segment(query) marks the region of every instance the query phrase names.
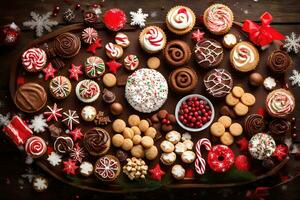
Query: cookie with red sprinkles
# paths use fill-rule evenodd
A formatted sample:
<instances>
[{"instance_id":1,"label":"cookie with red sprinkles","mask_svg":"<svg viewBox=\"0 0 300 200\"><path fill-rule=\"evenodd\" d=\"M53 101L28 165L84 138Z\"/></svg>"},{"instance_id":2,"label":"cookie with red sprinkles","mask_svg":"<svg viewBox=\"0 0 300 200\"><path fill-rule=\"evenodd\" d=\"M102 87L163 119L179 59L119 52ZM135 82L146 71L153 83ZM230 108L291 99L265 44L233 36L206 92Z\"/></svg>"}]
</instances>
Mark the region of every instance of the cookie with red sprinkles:
<instances>
[{"instance_id":1,"label":"cookie with red sprinkles","mask_svg":"<svg viewBox=\"0 0 300 200\"><path fill-rule=\"evenodd\" d=\"M114 8L106 11L103 15L102 21L106 27L110 30L114 31L118 31L122 29L125 25L127 21L127 19L126 15L124 11L118 8Z\"/></svg>"}]
</instances>

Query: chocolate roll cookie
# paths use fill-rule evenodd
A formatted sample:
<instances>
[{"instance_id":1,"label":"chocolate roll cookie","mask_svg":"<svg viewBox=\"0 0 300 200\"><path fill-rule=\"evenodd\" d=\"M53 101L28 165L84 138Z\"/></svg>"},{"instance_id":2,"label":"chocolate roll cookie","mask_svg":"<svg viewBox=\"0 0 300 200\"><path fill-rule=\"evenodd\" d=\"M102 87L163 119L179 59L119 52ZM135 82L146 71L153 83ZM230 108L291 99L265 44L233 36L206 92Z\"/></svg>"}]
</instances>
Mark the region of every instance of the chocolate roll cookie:
<instances>
[{"instance_id":1,"label":"chocolate roll cookie","mask_svg":"<svg viewBox=\"0 0 300 200\"><path fill-rule=\"evenodd\" d=\"M266 123L263 117L263 116L256 114L251 114L245 119L244 126L244 130L251 136L255 135L257 133L263 132L264 128L265 130Z\"/></svg>"},{"instance_id":2,"label":"chocolate roll cookie","mask_svg":"<svg viewBox=\"0 0 300 200\"><path fill-rule=\"evenodd\" d=\"M170 88L176 92L181 93L188 93L192 91L197 86L198 82L198 78L197 74L192 68L188 67L181 67L176 69L172 72L171 73L169 77L169 84Z\"/></svg>"},{"instance_id":3,"label":"chocolate roll cookie","mask_svg":"<svg viewBox=\"0 0 300 200\"><path fill-rule=\"evenodd\" d=\"M280 50L275 50L269 55L267 64L272 71L276 73L282 73L286 72L291 65L292 64L292 60L288 54L284 51Z\"/></svg>"},{"instance_id":4,"label":"chocolate roll cookie","mask_svg":"<svg viewBox=\"0 0 300 200\"><path fill-rule=\"evenodd\" d=\"M81 47L81 42L78 36L68 32L61 34L55 38L53 47L56 54L61 57L65 58L69 58L73 57L78 54L79 51Z\"/></svg>"},{"instance_id":5,"label":"chocolate roll cookie","mask_svg":"<svg viewBox=\"0 0 300 200\"><path fill-rule=\"evenodd\" d=\"M183 66L181 65L187 64L191 57L191 51L187 43L183 41L179 40L175 40L168 42L164 50L164 55L167 63L171 65L176 67L179 66Z\"/></svg>"}]
</instances>

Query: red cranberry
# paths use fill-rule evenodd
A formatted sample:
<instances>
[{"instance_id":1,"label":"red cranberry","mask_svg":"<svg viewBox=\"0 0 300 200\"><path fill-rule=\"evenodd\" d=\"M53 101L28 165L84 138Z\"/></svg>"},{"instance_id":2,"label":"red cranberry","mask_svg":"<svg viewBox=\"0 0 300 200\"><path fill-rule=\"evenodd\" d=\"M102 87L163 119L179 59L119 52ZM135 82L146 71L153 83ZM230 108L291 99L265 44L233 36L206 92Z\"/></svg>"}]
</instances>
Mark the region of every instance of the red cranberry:
<instances>
[{"instance_id":1,"label":"red cranberry","mask_svg":"<svg viewBox=\"0 0 300 200\"><path fill-rule=\"evenodd\" d=\"M204 107L207 108L205 109L210 110L210 107L208 105Z\"/></svg>"},{"instance_id":2,"label":"red cranberry","mask_svg":"<svg viewBox=\"0 0 300 200\"><path fill-rule=\"evenodd\" d=\"M193 112L197 110L194 108L191 109Z\"/></svg>"},{"instance_id":3,"label":"red cranberry","mask_svg":"<svg viewBox=\"0 0 300 200\"><path fill-rule=\"evenodd\" d=\"M201 109L205 108L204 107L204 105L202 104L198 107Z\"/></svg>"},{"instance_id":4,"label":"red cranberry","mask_svg":"<svg viewBox=\"0 0 300 200\"><path fill-rule=\"evenodd\" d=\"M202 114L203 113L206 113L206 110L205 109L201 109Z\"/></svg>"},{"instance_id":5,"label":"red cranberry","mask_svg":"<svg viewBox=\"0 0 300 200\"><path fill-rule=\"evenodd\" d=\"M212 112L213 111L209 111L207 112L210 117L212 113Z\"/></svg>"},{"instance_id":6,"label":"red cranberry","mask_svg":"<svg viewBox=\"0 0 300 200\"><path fill-rule=\"evenodd\" d=\"M194 116L196 117L199 116L198 112L194 112Z\"/></svg>"},{"instance_id":7,"label":"red cranberry","mask_svg":"<svg viewBox=\"0 0 300 200\"><path fill-rule=\"evenodd\" d=\"M166 123L167 125L171 124L170 120L167 120Z\"/></svg>"},{"instance_id":8,"label":"red cranberry","mask_svg":"<svg viewBox=\"0 0 300 200\"><path fill-rule=\"evenodd\" d=\"M184 113L188 113L189 111L186 107L184 110Z\"/></svg>"},{"instance_id":9,"label":"red cranberry","mask_svg":"<svg viewBox=\"0 0 300 200\"><path fill-rule=\"evenodd\" d=\"M167 123L167 119L162 119L162 124L166 124Z\"/></svg>"},{"instance_id":10,"label":"red cranberry","mask_svg":"<svg viewBox=\"0 0 300 200\"><path fill-rule=\"evenodd\" d=\"M198 102L197 100L195 103L195 106L199 106L200 104L199 100Z\"/></svg>"},{"instance_id":11,"label":"red cranberry","mask_svg":"<svg viewBox=\"0 0 300 200\"><path fill-rule=\"evenodd\" d=\"M197 121L201 121L202 120L201 116L199 116L195 119L197 119Z\"/></svg>"},{"instance_id":12,"label":"red cranberry","mask_svg":"<svg viewBox=\"0 0 300 200\"><path fill-rule=\"evenodd\" d=\"M193 112L189 112L189 115L192 116L193 116Z\"/></svg>"},{"instance_id":13,"label":"red cranberry","mask_svg":"<svg viewBox=\"0 0 300 200\"><path fill-rule=\"evenodd\" d=\"M194 123L190 123L189 126L193 128L194 127Z\"/></svg>"},{"instance_id":14,"label":"red cranberry","mask_svg":"<svg viewBox=\"0 0 300 200\"><path fill-rule=\"evenodd\" d=\"M207 118L206 117L202 117L202 121L205 122L207 121Z\"/></svg>"},{"instance_id":15,"label":"red cranberry","mask_svg":"<svg viewBox=\"0 0 300 200\"><path fill-rule=\"evenodd\" d=\"M181 121L185 120L184 119L184 118L181 114L179 117L180 122Z\"/></svg>"},{"instance_id":16,"label":"red cranberry","mask_svg":"<svg viewBox=\"0 0 300 200\"><path fill-rule=\"evenodd\" d=\"M187 118L188 116L188 114L184 114L184 117Z\"/></svg>"},{"instance_id":17,"label":"red cranberry","mask_svg":"<svg viewBox=\"0 0 300 200\"><path fill-rule=\"evenodd\" d=\"M187 120L188 118L189 122L192 118L192 116L188 116Z\"/></svg>"},{"instance_id":18,"label":"red cranberry","mask_svg":"<svg viewBox=\"0 0 300 200\"><path fill-rule=\"evenodd\" d=\"M78 2L75 6L75 9L79 9L81 6Z\"/></svg>"},{"instance_id":19,"label":"red cranberry","mask_svg":"<svg viewBox=\"0 0 300 200\"><path fill-rule=\"evenodd\" d=\"M183 121L183 124L187 124L187 120L185 118Z\"/></svg>"},{"instance_id":20,"label":"red cranberry","mask_svg":"<svg viewBox=\"0 0 300 200\"><path fill-rule=\"evenodd\" d=\"M200 100L200 104L204 104L204 101L202 100Z\"/></svg>"},{"instance_id":21,"label":"red cranberry","mask_svg":"<svg viewBox=\"0 0 300 200\"><path fill-rule=\"evenodd\" d=\"M196 118L194 116L191 120L193 123L196 122Z\"/></svg>"},{"instance_id":22,"label":"red cranberry","mask_svg":"<svg viewBox=\"0 0 300 200\"><path fill-rule=\"evenodd\" d=\"M198 99L198 97L194 97L193 100L193 101L197 101Z\"/></svg>"},{"instance_id":23,"label":"red cranberry","mask_svg":"<svg viewBox=\"0 0 300 200\"><path fill-rule=\"evenodd\" d=\"M204 113L204 116L207 117L209 116L208 113Z\"/></svg>"}]
</instances>

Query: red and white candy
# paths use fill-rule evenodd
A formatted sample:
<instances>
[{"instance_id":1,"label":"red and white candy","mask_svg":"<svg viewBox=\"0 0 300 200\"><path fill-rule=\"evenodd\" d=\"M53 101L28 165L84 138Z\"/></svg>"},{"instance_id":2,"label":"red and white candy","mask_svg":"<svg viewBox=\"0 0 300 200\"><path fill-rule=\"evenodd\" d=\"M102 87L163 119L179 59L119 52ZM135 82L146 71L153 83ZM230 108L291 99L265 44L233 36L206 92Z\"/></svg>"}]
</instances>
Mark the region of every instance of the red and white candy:
<instances>
[{"instance_id":1,"label":"red and white candy","mask_svg":"<svg viewBox=\"0 0 300 200\"><path fill-rule=\"evenodd\" d=\"M117 44L124 48L128 47L130 44L130 42L127 35L123 33L120 32L116 34L115 39L116 44Z\"/></svg>"},{"instance_id":2,"label":"red and white candy","mask_svg":"<svg viewBox=\"0 0 300 200\"><path fill-rule=\"evenodd\" d=\"M25 69L30 72L37 72L42 70L46 64L47 60L46 54L45 51L39 48L30 48L23 53L22 58L22 63Z\"/></svg>"},{"instance_id":3,"label":"red and white candy","mask_svg":"<svg viewBox=\"0 0 300 200\"><path fill-rule=\"evenodd\" d=\"M201 146L203 145L207 151L210 151L211 149L211 143L207 138L203 138L199 140L196 145L196 154L197 158L195 162L195 168L197 173L201 175L205 173L206 166L206 162L204 158L202 157L201 150Z\"/></svg>"},{"instance_id":4,"label":"red and white candy","mask_svg":"<svg viewBox=\"0 0 300 200\"><path fill-rule=\"evenodd\" d=\"M32 156L33 158L37 158L43 156L47 150L47 146L43 138L36 136L32 136L34 137L30 137L26 142L25 147L25 151L26 151L28 155Z\"/></svg>"}]
</instances>

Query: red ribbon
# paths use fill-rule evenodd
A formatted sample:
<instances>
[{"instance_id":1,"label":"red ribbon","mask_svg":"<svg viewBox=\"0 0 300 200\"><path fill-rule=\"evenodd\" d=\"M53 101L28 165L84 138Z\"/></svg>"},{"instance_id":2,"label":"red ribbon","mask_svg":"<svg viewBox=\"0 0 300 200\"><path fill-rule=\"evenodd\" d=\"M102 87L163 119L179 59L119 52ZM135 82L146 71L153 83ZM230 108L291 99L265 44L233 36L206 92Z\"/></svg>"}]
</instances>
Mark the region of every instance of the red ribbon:
<instances>
[{"instance_id":1,"label":"red ribbon","mask_svg":"<svg viewBox=\"0 0 300 200\"><path fill-rule=\"evenodd\" d=\"M267 12L266 12L260 17L261 21L261 26L256 23L250 20L246 20L243 25L243 31L249 33L249 39L255 44L261 46L265 46L269 44L274 40L281 40L285 39L285 36L278 32L277 30L270 26L270 22L271 23L273 18L271 14Z\"/></svg>"}]
</instances>

